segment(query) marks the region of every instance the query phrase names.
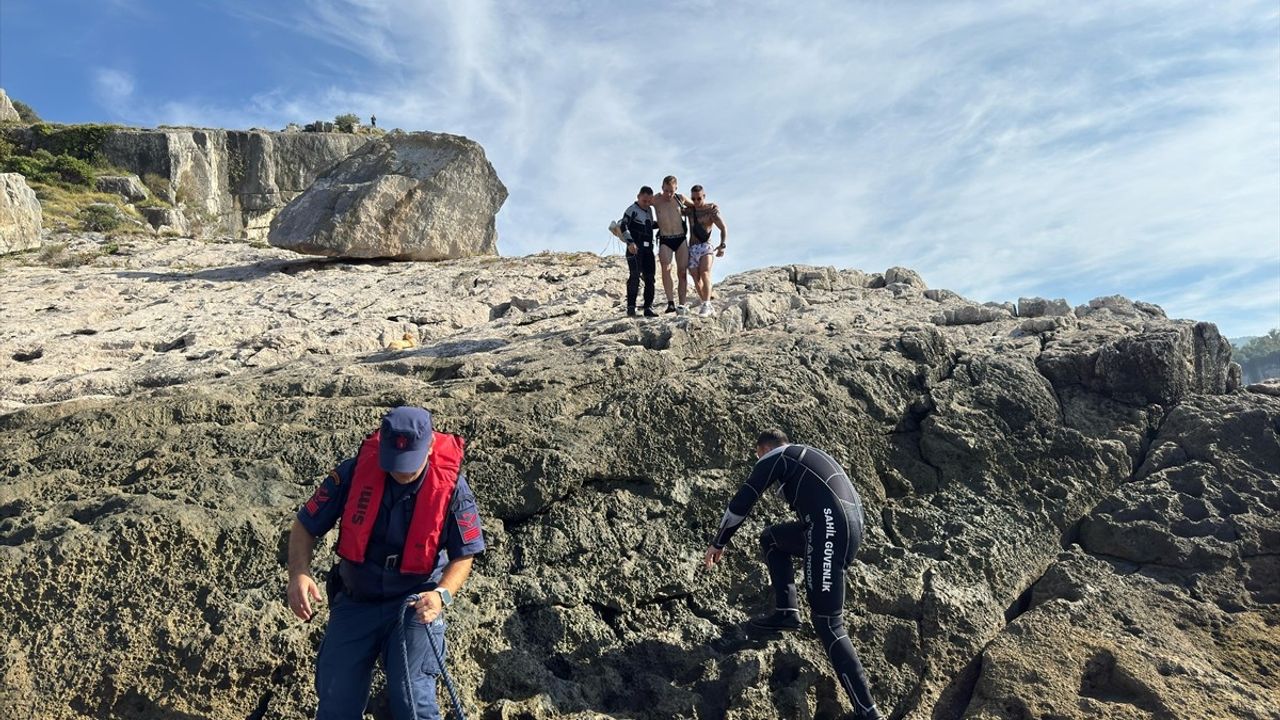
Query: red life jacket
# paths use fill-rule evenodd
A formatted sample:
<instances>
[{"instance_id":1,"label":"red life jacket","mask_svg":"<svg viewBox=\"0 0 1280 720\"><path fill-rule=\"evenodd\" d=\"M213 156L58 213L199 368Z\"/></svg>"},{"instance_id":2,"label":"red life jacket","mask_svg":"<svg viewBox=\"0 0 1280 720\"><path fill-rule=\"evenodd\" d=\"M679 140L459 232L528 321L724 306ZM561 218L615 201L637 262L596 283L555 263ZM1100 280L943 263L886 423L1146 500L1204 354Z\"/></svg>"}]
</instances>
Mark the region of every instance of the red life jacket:
<instances>
[{"instance_id":1,"label":"red life jacket","mask_svg":"<svg viewBox=\"0 0 1280 720\"><path fill-rule=\"evenodd\" d=\"M434 569L451 498L456 485L463 456L464 438L434 431L427 472L417 493L404 548L401 553L400 572L406 574L428 574ZM354 563L364 563L367 548L380 506L386 474L379 465L379 445L380 431L375 431L364 440L357 457L352 484L346 500L340 525L337 552L340 557Z\"/></svg>"}]
</instances>

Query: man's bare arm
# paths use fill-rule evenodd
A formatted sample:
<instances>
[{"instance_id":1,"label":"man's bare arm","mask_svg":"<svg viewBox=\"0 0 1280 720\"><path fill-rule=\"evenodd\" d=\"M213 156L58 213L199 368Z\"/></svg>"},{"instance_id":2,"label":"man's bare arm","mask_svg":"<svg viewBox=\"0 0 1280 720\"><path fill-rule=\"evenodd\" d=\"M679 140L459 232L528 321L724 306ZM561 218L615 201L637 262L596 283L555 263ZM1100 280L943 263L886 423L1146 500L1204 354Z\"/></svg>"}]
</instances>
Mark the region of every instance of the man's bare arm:
<instances>
[{"instance_id":1,"label":"man's bare arm","mask_svg":"<svg viewBox=\"0 0 1280 720\"><path fill-rule=\"evenodd\" d=\"M465 583L471 571L473 562L473 556L466 556L450 561L443 571L438 587L449 591L450 595L456 595ZM432 622L439 616L443 609L441 597L437 592L424 592L415 606L417 610L417 617L419 621L428 624Z\"/></svg>"},{"instance_id":2,"label":"man's bare arm","mask_svg":"<svg viewBox=\"0 0 1280 720\"><path fill-rule=\"evenodd\" d=\"M321 598L319 589L311 575L311 566L316 539L296 517L290 532L288 566L289 579L287 589L288 602L293 613L302 620L309 621L313 614L312 601L319 602Z\"/></svg>"}]
</instances>

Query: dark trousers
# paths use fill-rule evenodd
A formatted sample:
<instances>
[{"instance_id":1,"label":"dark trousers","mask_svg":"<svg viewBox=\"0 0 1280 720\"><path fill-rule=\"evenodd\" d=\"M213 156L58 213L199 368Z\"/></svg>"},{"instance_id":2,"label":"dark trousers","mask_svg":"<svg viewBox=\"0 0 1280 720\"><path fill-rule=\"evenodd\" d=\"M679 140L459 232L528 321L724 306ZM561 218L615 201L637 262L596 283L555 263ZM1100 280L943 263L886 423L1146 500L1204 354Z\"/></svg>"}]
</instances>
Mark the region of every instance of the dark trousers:
<instances>
[{"instance_id":1,"label":"dark trousers","mask_svg":"<svg viewBox=\"0 0 1280 720\"><path fill-rule=\"evenodd\" d=\"M866 711L874 705L865 671L849 639L843 617L845 586L845 570L855 556L863 535L861 506L826 508L801 514L805 521L784 523L768 527L760 536L761 547L774 590L776 608L798 610L797 593L793 558L800 557L803 563L806 594L815 630L833 665L839 682L857 708Z\"/></svg>"},{"instance_id":2,"label":"dark trousers","mask_svg":"<svg viewBox=\"0 0 1280 720\"><path fill-rule=\"evenodd\" d=\"M629 273L627 281L627 309L635 309L641 278L644 282L644 307L648 308L652 306L655 294L655 257L651 243L637 243L637 253L626 255Z\"/></svg>"},{"instance_id":3,"label":"dark trousers","mask_svg":"<svg viewBox=\"0 0 1280 720\"><path fill-rule=\"evenodd\" d=\"M445 624L442 617L428 626L411 617L405 620L403 641L398 628L399 615L410 612L401 599L376 602L359 602L340 592L330 606L330 616L317 662L316 689L319 701L317 720L348 720L362 717L369 696L374 665L380 658L387 676L387 692L393 717L397 720L434 720L440 718L436 695L436 679L442 670L427 638L427 633L431 633L443 654ZM411 707L406 683L412 684L412 698L416 707Z\"/></svg>"}]
</instances>

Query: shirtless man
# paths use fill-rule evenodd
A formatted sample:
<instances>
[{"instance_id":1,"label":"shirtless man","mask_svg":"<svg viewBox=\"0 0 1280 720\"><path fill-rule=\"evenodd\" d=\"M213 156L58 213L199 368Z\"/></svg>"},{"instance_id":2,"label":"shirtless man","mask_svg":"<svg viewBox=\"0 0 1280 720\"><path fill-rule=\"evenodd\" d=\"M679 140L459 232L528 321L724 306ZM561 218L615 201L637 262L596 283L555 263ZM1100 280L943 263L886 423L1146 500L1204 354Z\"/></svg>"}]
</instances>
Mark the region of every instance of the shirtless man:
<instances>
[{"instance_id":1,"label":"shirtless man","mask_svg":"<svg viewBox=\"0 0 1280 720\"><path fill-rule=\"evenodd\" d=\"M653 197L652 206L657 216L659 248L659 258L662 269L662 282L668 302L665 313L686 311L688 254L682 207L686 204L684 198L676 193L677 179L669 175L663 180L661 193ZM675 261L678 281L678 306L674 300L671 267L673 256Z\"/></svg>"},{"instance_id":2,"label":"shirtless man","mask_svg":"<svg viewBox=\"0 0 1280 720\"><path fill-rule=\"evenodd\" d=\"M705 203L705 191L701 185L694 185L691 190L691 205L686 208L690 219L689 225L690 229L689 258L688 272L693 279L695 290L702 302L699 313L702 317L714 315L714 308L711 302L711 270L714 257L723 257L726 246L727 230L714 203ZM712 225L720 230L720 245L713 250L710 240Z\"/></svg>"}]
</instances>

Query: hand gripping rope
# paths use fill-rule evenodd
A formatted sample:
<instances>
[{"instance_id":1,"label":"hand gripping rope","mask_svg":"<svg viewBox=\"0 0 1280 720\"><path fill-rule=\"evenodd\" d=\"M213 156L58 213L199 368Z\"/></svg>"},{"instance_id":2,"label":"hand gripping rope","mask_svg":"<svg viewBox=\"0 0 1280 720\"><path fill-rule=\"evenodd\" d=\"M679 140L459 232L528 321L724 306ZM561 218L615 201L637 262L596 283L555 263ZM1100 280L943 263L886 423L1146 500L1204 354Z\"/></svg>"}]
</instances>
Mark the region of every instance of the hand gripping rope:
<instances>
[{"instance_id":1,"label":"hand gripping rope","mask_svg":"<svg viewBox=\"0 0 1280 720\"><path fill-rule=\"evenodd\" d=\"M398 621L398 628L402 653L403 665L405 669L404 680L407 697L410 705L416 714L416 700L413 693L413 685L409 678L409 665L407 645L407 638L405 630L405 618L409 613L405 611L409 609L421 598L416 593L407 597ZM428 627L425 634L432 651L439 665L451 702L454 714L458 720L466 720L457 692L450 675L445 665L445 659L432 633Z\"/></svg>"}]
</instances>

